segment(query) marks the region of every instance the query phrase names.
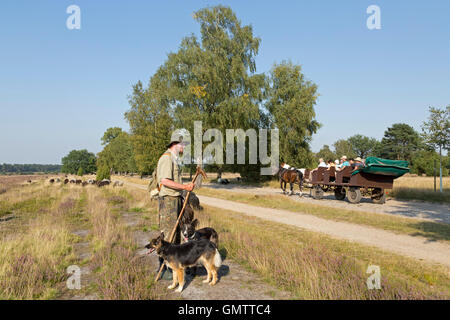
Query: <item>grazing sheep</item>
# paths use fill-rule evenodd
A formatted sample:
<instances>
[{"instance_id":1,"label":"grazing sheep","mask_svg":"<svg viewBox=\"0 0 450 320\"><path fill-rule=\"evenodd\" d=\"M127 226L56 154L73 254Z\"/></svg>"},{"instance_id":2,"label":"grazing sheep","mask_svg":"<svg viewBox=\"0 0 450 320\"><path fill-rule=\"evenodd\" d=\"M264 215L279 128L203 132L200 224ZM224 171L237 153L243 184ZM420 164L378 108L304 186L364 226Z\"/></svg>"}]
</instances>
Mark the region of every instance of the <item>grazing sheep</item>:
<instances>
[{"instance_id":1,"label":"grazing sheep","mask_svg":"<svg viewBox=\"0 0 450 320\"><path fill-rule=\"evenodd\" d=\"M100 187L106 186L110 184L110 181L106 179L98 182L97 181L97 186Z\"/></svg>"},{"instance_id":2,"label":"grazing sheep","mask_svg":"<svg viewBox=\"0 0 450 320\"><path fill-rule=\"evenodd\" d=\"M29 180L26 182L31 183L32 183L32 180Z\"/></svg>"},{"instance_id":3,"label":"grazing sheep","mask_svg":"<svg viewBox=\"0 0 450 320\"><path fill-rule=\"evenodd\" d=\"M64 181L64 185L65 184L69 183L69 179L66 178Z\"/></svg>"},{"instance_id":4,"label":"grazing sheep","mask_svg":"<svg viewBox=\"0 0 450 320\"><path fill-rule=\"evenodd\" d=\"M60 183L61 181L58 177L57 179L56 177L55 182Z\"/></svg>"},{"instance_id":5,"label":"grazing sheep","mask_svg":"<svg viewBox=\"0 0 450 320\"><path fill-rule=\"evenodd\" d=\"M84 181L82 183L82 187L86 187L84 186L88 185L88 182Z\"/></svg>"},{"instance_id":6,"label":"grazing sheep","mask_svg":"<svg viewBox=\"0 0 450 320\"><path fill-rule=\"evenodd\" d=\"M54 183L55 181L53 178L49 180L50 183Z\"/></svg>"},{"instance_id":7,"label":"grazing sheep","mask_svg":"<svg viewBox=\"0 0 450 320\"><path fill-rule=\"evenodd\" d=\"M81 184L82 182L82 180L78 179L74 182L77 184Z\"/></svg>"},{"instance_id":8,"label":"grazing sheep","mask_svg":"<svg viewBox=\"0 0 450 320\"><path fill-rule=\"evenodd\" d=\"M229 180L228 179L224 179L221 178L217 179L217 182L221 184L229 184Z\"/></svg>"},{"instance_id":9,"label":"grazing sheep","mask_svg":"<svg viewBox=\"0 0 450 320\"><path fill-rule=\"evenodd\" d=\"M124 183L121 181L116 181L113 183L113 187L119 186L123 186Z\"/></svg>"},{"instance_id":10,"label":"grazing sheep","mask_svg":"<svg viewBox=\"0 0 450 320\"><path fill-rule=\"evenodd\" d=\"M74 184L72 183L75 183L75 181L76 180L72 179L71 178L70 183Z\"/></svg>"}]
</instances>

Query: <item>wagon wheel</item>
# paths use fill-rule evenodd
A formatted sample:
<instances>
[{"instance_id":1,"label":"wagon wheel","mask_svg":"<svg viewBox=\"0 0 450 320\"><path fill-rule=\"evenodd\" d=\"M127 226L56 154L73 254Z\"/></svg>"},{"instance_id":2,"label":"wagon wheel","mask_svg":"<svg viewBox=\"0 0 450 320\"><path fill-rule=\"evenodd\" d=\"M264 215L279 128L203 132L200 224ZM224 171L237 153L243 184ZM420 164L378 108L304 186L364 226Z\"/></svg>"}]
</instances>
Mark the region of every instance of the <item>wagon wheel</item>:
<instances>
[{"instance_id":1,"label":"wagon wheel","mask_svg":"<svg viewBox=\"0 0 450 320\"><path fill-rule=\"evenodd\" d=\"M334 190L335 196L336 199L339 200L344 200L346 196L346 192L345 188L339 187Z\"/></svg>"},{"instance_id":2,"label":"wagon wheel","mask_svg":"<svg viewBox=\"0 0 450 320\"><path fill-rule=\"evenodd\" d=\"M349 202L354 204L359 203L362 197L360 189L357 187L350 187L348 191L347 197Z\"/></svg>"},{"instance_id":3,"label":"wagon wheel","mask_svg":"<svg viewBox=\"0 0 450 320\"><path fill-rule=\"evenodd\" d=\"M383 189L381 189L377 188L376 190L375 188L376 193L372 195L372 199L373 203L380 204L384 204L386 201L386 195Z\"/></svg>"},{"instance_id":4,"label":"wagon wheel","mask_svg":"<svg viewBox=\"0 0 450 320\"><path fill-rule=\"evenodd\" d=\"M311 194L313 198L319 200L323 198L324 193L322 189L318 184L317 186L313 187L311 191Z\"/></svg>"}]
</instances>

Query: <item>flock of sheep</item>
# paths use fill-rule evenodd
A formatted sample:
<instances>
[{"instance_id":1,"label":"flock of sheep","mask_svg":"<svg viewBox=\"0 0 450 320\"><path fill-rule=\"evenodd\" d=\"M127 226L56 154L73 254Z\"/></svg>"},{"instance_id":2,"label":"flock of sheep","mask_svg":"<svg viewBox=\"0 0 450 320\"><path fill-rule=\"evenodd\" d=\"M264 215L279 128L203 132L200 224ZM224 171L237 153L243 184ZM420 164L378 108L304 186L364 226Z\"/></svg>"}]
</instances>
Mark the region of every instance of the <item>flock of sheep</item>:
<instances>
[{"instance_id":1,"label":"flock of sheep","mask_svg":"<svg viewBox=\"0 0 450 320\"><path fill-rule=\"evenodd\" d=\"M117 181L111 182L111 180L105 179L98 181L91 179L84 181L80 179L74 179L64 178L66 179L62 180L59 178L51 178L48 182L52 184L55 183L61 183L68 184L68 183L80 185L84 187L85 186L89 184L91 185L95 185L99 187L101 187L106 186L112 184L114 188L115 187L122 186L124 185L123 181Z\"/></svg>"}]
</instances>

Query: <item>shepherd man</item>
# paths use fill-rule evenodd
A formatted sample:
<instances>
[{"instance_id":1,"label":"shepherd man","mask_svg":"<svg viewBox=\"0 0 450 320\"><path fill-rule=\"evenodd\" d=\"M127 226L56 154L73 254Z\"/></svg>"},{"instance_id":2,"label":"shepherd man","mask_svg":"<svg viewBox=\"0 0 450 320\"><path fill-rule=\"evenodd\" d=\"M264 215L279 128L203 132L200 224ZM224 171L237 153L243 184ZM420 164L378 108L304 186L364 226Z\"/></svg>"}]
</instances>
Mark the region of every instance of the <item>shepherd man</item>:
<instances>
[{"instance_id":1,"label":"shepherd man","mask_svg":"<svg viewBox=\"0 0 450 320\"><path fill-rule=\"evenodd\" d=\"M163 153L159 159L156 170L156 179L159 186L160 187L158 201L159 227L160 231L166 235L170 235L176 223L182 207L182 190L192 191L194 187L194 183L182 184L180 162L180 155L182 154L187 143L175 140L167 144L167 150ZM162 278L168 280L172 280L172 271L165 266L163 272ZM181 235L179 226L176 231L173 244L181 244ZM163 258L159 259L160 264L158 270L163 263Z\"/></svg>"}]
</instances>

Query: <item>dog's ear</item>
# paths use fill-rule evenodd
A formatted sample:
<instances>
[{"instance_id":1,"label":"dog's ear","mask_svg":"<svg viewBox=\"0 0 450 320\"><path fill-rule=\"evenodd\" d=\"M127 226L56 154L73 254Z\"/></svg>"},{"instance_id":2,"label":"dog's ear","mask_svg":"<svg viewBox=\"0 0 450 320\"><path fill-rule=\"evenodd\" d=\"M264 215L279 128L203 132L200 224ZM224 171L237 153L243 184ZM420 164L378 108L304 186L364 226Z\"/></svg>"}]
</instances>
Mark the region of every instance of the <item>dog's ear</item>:
<instances>
[{"instance_id":1,"label":"dog's ear","mask_svg":"<svg viewBox=\"0 0 450 320\"><path fill-rule=\"evenodd\" d=\"M199 226L199 221L196 219L195 218L192 222L192 226L195 228L197 228L198 224Z\"/></svg>"}]
</instances>

